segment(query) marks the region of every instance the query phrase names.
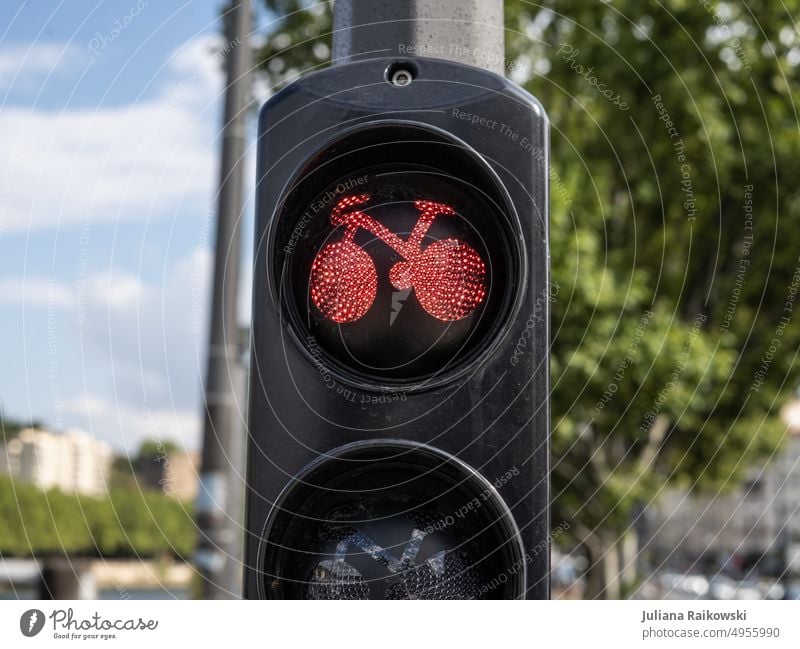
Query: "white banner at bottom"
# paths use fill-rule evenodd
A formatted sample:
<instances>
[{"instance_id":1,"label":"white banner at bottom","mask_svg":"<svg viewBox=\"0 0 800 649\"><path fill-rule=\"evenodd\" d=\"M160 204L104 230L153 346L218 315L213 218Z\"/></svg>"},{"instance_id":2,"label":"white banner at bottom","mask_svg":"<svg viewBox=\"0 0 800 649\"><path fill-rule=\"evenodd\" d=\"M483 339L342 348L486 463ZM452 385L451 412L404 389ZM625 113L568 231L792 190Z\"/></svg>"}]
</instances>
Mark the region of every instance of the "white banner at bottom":
<instances>
[{"instance_id":1,"label":"white banner at bottom","mask_svg":"<svg viewBox=\"0 0 800 649\"><path fill-rule=\"evenodd\" d=\"M754 647L765 649L800 646L800 606L797 602L635 601L603 602L560 601L404 602L150 601L0 601L0 645L5 649L13 647L142 647L163 648L193 645L207 649L221 648L271 647L351 649L355 646L375 646L385 649L428 648L438 644L466 649L483 649L507 646L534 647L546 646L629 647Z\"/></svg>"}]
</instances>

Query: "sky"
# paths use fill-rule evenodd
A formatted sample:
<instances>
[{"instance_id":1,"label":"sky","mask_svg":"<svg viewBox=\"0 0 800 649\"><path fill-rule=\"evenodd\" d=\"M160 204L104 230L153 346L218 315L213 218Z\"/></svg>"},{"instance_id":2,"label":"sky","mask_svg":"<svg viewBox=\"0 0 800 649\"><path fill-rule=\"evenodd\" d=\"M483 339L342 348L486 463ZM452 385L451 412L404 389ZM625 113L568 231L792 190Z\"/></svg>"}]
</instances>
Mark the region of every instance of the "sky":
<instances>
[{"instance_id":1,"label":"sky","mask_svg":"<svg viewBox=\"0 0 800 649\"><path fill-rule=\"evenodd\" d=\"M6 418L40 421L54 430L82 427L120 452L134 453L143 439L168 439L191 451L200 448L202 379L204 372L222 110L223 75L216 49L223 44L219 16L224 0L160 1L20 0L0 3L0 407ZM248 148L240 320L248 317L254 156L250 137Z\"/></svg>"}]
</instances>

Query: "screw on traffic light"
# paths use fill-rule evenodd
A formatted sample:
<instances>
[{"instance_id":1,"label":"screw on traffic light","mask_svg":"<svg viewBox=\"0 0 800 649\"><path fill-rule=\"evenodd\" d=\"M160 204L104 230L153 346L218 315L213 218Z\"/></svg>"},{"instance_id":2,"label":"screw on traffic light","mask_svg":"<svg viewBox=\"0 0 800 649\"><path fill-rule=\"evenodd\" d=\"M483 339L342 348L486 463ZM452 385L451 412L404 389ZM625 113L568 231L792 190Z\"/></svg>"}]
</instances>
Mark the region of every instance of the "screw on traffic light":
<instances>
[{"instance_id":1,"label":"screw on traffic light","mask_svg":"<svg viewBox=\"0 0 800 649\"><path fill-rule=\"evenodd\" d=\"M260 113L249 437L245 595L252 598L348 599L544 598L548 596L548 121L539 103L519 87L491 72L453 62L430 59L374 58L335 66L296 81L270 99Z\"/></svg>"}]
</instances>

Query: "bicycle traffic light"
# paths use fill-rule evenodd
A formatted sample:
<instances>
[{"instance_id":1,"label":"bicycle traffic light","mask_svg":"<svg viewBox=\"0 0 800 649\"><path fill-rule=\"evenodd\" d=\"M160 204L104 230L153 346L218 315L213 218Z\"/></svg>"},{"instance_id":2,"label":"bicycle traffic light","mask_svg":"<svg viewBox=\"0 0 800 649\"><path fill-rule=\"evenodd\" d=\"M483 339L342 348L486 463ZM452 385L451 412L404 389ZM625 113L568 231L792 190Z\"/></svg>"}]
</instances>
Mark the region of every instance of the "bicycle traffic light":
<instances>
[{"instance_id":1,"label":"bicycle traffic light","mask_svg":"<svg viewBox=\"0 0 800 649\"><path fill-rule=\"evenodd\" d=\"M548 123L540 104L516 85L490 72L442 60L386 58L338 65L298 80L271 98L261 110L259 123L256 238L249 428L245 596L253 598L342 599L538 598L548 597L549 532L548 499Z\"/></svg>"}]
</instances>

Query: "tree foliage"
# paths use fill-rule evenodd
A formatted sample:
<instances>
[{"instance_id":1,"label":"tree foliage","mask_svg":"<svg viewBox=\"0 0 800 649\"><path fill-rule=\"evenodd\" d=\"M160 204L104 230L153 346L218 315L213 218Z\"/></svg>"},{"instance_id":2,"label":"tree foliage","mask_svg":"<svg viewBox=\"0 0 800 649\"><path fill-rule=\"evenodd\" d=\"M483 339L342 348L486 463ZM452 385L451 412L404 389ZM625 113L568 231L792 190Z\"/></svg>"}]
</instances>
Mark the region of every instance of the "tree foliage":
<instances>
[{"instance_id":1,"label":"tree foliage","mask_svg":"<svg viewBox=\"0 0 800 649\"><path fill-rule=\"evenodd\" d=\"M194 546L196 530L191 511L184 504L161 494L114 489L104 499L67 494L55 489L43 491L32 485L0 476L0 556L37 556L66 553L76 556L130 557L142 558L169 554L184 558L190 556Z\"/></svg>"},{"instance_id":2,"label":"tree foliage","mask_svg":"<svg viewBox=\"0 0 800 649\"><path fill-rule=\"evenodd\" d=\"M0 409L0 443L14 438L23 430L27 428L36 428L41 427L41 423L35 420L25 423L6 417Z\"/></svg>"},{"instance_id":3,"label":"tree foliage","mask_svg":"<svg viewBox=\"0 0 800 649\"><path fill-rule=\"evenodd\" d=\"M143 461L147 462L155 460L177 452L180 450L177 444L170 440L159 441L153 440L146 440L141 443L137 458L133 461Z\"/></svg>"},{"instance_id":4,"label":"tree foliage","mask_svg":"<svg viewBox=\"0 0 800 649\"><path fill-rule=\"evenodd\" d=\"M800 314L794 300L800 276L800 186L800 132L797 113L800 36L793 20L800 14L800 1L639 0L506 1L508 75L530 91L545 105L552 123L551 226L552 277L557 289L552 315L553 521L570 520L574 538L597 563L630 527L635 512L670 485L693 489L725 489L735 485L749 466L776 450L784 431L776 413L798 381L794 363L800 342ZM293 0L265 0L280 20L260 53L262 70L273 86L285 82L286 74L318 66L319 43L330 42L330 7Z\"/></svg>"}]
</instances>

